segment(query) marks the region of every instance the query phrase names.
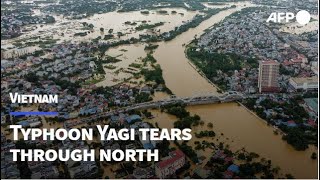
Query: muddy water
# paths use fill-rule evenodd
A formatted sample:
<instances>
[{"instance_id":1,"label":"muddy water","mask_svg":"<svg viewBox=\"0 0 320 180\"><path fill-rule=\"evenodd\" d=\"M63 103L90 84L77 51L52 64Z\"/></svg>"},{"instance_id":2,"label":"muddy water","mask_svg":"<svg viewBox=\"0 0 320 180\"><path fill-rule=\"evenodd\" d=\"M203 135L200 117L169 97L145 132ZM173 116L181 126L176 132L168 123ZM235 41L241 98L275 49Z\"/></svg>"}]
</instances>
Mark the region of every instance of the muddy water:
<instances>
[{"instance_id":1,"label":"muddy water","mask_svg":"<svg viewBox=\"0 0 320 180\"><path fill-rule=\"evenodd\" d=\"M283 26L280 30L281 31L290 33L295 34L301 34L307 32L315 31L319 29L319 19L317 15L312 15L310 16L314 19L307 24L303 26L296 22L287 24Z\"/></svg>"},{"instance_id":2,"label":"muddy water","mask_svg":"<svg viewBox=\"0 0 320 180\"><path fill-rule=\"evenodd\" d=\"M292 146L288 145L285 141L282 140L281 135L276 135L273 133L274 129L266 124L264 121L251 114L245 109L234 103L230 104L197 106L193 107L188 107L188 109L191 113L195 113L200 115L205 124L209 122L213 122L213 130L218 134L223 133L225 138L229 138L228 143L233 151L243 147L248 151L257 153L264 158L272 160L273 164L280 167L282 169L282 173L291 173L297 178L313 178L317 177L317 161L310 159L312 152L317 152L317 148L311 147L305 151L295 151Z\"/></svg>"},{"instance_id":3,"label":"muddy water","mask_svg":"<svg viewBox=\"0 0 320 180\"><path fill-rule=\"evenodd\" d=\"M100 36L103 37L108 34L108 29L113 29L113 34L116 38L117 32L121 32L125 35L120 38L123 39L128 39L132 37L138 38L140 34L160 33L172 30L176 27L181 25L192 19L199 12L193 11L188 11L182 8L162 8L155 10L150 10L148 15L143 14L139 11L127 12L122 13L116 12L112 12L101 14L97 14L91 17L80 19L82 20L72 20L66 19L61 16L55 15L56 23L44 25L30 25L23 27L31 30L18 37L7 40L1 40L1 44L5 49L14 48L13 42L17 41L26 42L33 39L49 37L58 40L58 43L62 43L66 41L77 42L86 41L91 40ZM164 25L156 27L154 33L147 29L140 31L136 31L135 27L145 24L151 24L158 23L163 21ZM86 28L81 24L84 22L95 25L92 30ZM79 36L74 36L75 33L83 32L87 32L90 31L88 35L83 37ZM169 14L160 14L156 12L159 10L166 10ZM126 21L135 22L137 25L125 25ZM104 32L100 32L100 28L105 28ZM170 13L175 10L178 13Z\"/></svg>"},{"instance_id":4,"label":"muddy water","mask_svg":"<svg viewBox=\"0 0 320 180\"><path fill-rule=\"evenodd\" d=\"M234 103L229 104L209 105L188 107L189 111L200 115L205 124L204 126L194 128L194 131L207 130L207 123L212 122L214 126L213 129L217 134L223 133L223 136L218 136L219 140L225 142L230 145L231 149L236 150L245 147L247 151L255 152L268 159L271 159L275 165L281 167L284 173L290 173L299 178L315 178L317 175L317 163L310 158L312 152L317 151L314 147L302 152L296 151L290 146L282 140L280 135L274 135L273 128L267 126L264 121L251 114L250 112ZM193 39L195 35L201 35L204 30L217 23L227 16L245 7L252 6L248 3L239 3L237 8L221 12L194 28L180 35L171 41L159 43L160 46L155 51L154 56L163 69L163 73L166 84L177 96L190 96L197 95L201 93L212 93L217 94L216 89L205 80L190 64L184 53L185 48L182 44L187 44ZM143 57L147 54L142 50L142 46L133 46L129 45L109 50L110 55L115 56L122 52L121 49L125 49L128 51L123 53L123 61L118 63L123 65L123 68L134 61L139 57ZM157 122L160 127L172 128L175 117L155 110L151 110L156 117L150 121L154 123ZM168 96L158 92L155 96L155 100L159 100ZM101 83L102 87L110 84L113 77ZM96 28L105 26L104 21L96 23ZM211 151L200 152L200 155L209 156ZM111 174L110 168L105 168L105 174ZM119 28L124 27L121 23L114 23L119 24ZM163 26L167 31L170 27ZM167 17L170 15L160 15L159 16ZM152 22L158 22L163 20L151 21ZM62 39L68 39L65 37L59 37ZM194 140L188 144L192 145ZM128 77L125 74L123 78ZM211 141L216 141L212 138Z\"/></svg>"},{"instance_id":5,"label":"muddy water","mask_svg":"<svg viewBox=\"0 0 320 180\"><path fill-rule=\"evenodd\" d=\"M120 13L116 12L112 12L103 14L97 14L92 17L79 21L84 22L92 23L95 27L95 31L84 38L95 38L101 34L99 28L102 27L108 30L108 29L112 28L114 33L121 32L126 35L122 39L127 39L133 37L138 38L140 34L144 34L148 32L148 30L138 31L134 28L145 23L142 23L142 21L146 21L146 24L152 24L162 22L164 22L164 25L156 27L156 31L160 30L160 32L166 32L172 30L176 27L188 21L194 17L199 12L192 11L188 11L184 9L180 8L161 8L163 9L153 10L149 11L149 14L143 14L139 11L127 12ZM156 12L159 10L164 10L168 12L168 14L160 14ZM135 25L127 25L124 23L128 21L138 23ZM177 13L172 14L171 11L176 11ZM104 34L108 34L108 32L104 32ZM182 15L178 13L184 14Z\"/></svg>"},{"instance_id":6,"label":"muddy water","mask_svg":"<svg viewBox=\"0 0 320 180\"><path fill-rule=\"evenodd\" d=\"M313 178L317 177L317 162L310 159L311 152L317 152L317 148L311 147L305 151L295 151L292 147L282 140L280 135L274 135L272 127L268 127L263 120L259 119L244 108L234 103L229 104L211 105L187 107L191 113L199 114L206 124L213 121L214 129L218 133L224 133L223 137L234 151L243 147L250 152L255 152L268 159L271 159L275 166L279 166L282 170L281 173L291 173L297 178ZM160 43L154 54L154 56L162 67L166 84L177 96L192 96L201 93L217 93L215 88L211 85L202 77L197 72L189 63L188 59L185 57L183 44L187 44L193 39L195 35L201 35L204 30L224 19L227 16L244 7L244 3L235 9L224 11L215 15L195 28L188 31L177 37L172 41ZM156 117L154 121L157 121L160 127L164 127L171 128L174 120L171 116L165 117L156 112ZM204 152L204 155L210 155L210 152ZM251 6L250 4L246 3L246 7Z\"/></svg>"},{"instance_id":7,"label":"muddy water","mask_svg":"<svg viewBox=\"0 0 320 180\"><path fill-rule=\"evenodd\" d=\"M141 59L145 57L146 56L146 52L144 51L144 47L146 47L142 44L136 44L132 45L125 45L113 48L111 48L105 53L110 56L115 57L122 61L115 63L108 63L108 65L116 67L114 69L112 68L108 68L104 67L104 69L106 73L104 80L96 84L98 86L111 86L119 83L124 81L126 79L133 77L133 74L129 72L137 72L140 70L139 69L131 67L131 71L130 69L128 69L130 64L135 63L141 64Z\"/></svg>"}]
</instances>

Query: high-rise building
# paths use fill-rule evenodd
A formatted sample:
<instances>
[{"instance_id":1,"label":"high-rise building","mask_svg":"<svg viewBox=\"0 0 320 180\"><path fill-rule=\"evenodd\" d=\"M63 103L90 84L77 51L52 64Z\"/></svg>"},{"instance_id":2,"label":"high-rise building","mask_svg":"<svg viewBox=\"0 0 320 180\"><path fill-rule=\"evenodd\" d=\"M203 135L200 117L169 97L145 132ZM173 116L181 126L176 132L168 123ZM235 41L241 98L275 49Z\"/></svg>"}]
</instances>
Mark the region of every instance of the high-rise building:
<instances>
[{"instance_id":1,"label":"high-rise building","mask_svg":"<svg viewBox=\"0 0 320 180\"><path fill-rule=\"evenodd\" d=\"M279 82L278 84L279 70L280 65L277 61L273 60L270 60L266 61L260 61L259 66L259 73L258 82L259 92L275 92L279 91Z\"/></svg>"}]
</instances>

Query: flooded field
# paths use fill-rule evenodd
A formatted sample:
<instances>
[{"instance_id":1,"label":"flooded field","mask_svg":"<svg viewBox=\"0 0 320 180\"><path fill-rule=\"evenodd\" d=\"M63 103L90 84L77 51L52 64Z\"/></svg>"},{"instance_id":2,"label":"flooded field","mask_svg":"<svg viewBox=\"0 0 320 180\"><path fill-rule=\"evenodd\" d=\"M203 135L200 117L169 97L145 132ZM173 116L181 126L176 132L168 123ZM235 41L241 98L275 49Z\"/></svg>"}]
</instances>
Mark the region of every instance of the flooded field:
<instances>
[{"instance_id":1,"label":"flooded field","mask_svg":"<svg viewBox=\"0 0 320 180\"><path fill-rule=\"evenodd\" d=\"M122 39L127 39L133 37L138 38L140 34L147 34L149 30L147 29L140 31L135 30L135 27L145 24L153 24L163 22L164 24L155 28L154 27L156 33L171 31L169 30L174 30L175 27L179 26L192 19L199 12L192 11L188 11L184 9L170 8L165 8L161 9L148 11L150 14L143 14L139 11L118 13L119 12L112 12L104 14L97 14L90 18L79 21L79 22L83 22L92 23L94 26L94 32L89 34L84 38L95 38L101 35L99 28L102 27L106 29L113 29L114 32L121 32L126 35ZM167 14L162 14L158 13L159 10L163 11L167 11ZM130 22L132 24L125 24L126 22L128 23ZM176 13L172 13L173 10ZM107 32L103 33L107 35Z\"/></svg>"},{"instance_id":2,"label":"flooded field","mask_svg":"<svg viewBox=\"0 0 320 180\"><path fill-rule=\"evenodd\" d=\"M302 33L314 31L318 29L319 27L319 20L318 16L314 15L311 15L311 19L312 19L309 23L303 26L296 22L287 24L283 26L280 30L281 31L290 33L295 34L302 34Z\"/></svg>"},{"instance_id":3,"label":"flooded field","mask_svg":"<svg viewBox=\"0 0 320 180\"><path fill-rule=\"evenodd\" d=\"M165 8L148 11L150 14L143 14L139 11L127 12L120 13L118 12L113 12L101 14L97 14L91 17L78 20L70 20L58 15L54 15L56 21L54 24L40 25L32 25L24 27L26 32L19 37L7 40L1 40L1 44L2 48L7 49L16 48L17 42L21 43L32 42L39 39L52 39L57 41L57 43L68 42L79 42L94 39L100 37L103 39L105 35L110 34L114 35L116 38L118 31L122 33L121 39L127 39L133 37L138 38L140 34L153 33L160 33L172 30L176 27L181 25L192 19L199 12L186 10L181 8ZM140 30L136 30L136 27L147 24L150 25L162 22L165 24L155 27L153 32L149 29ZM87 31L87 35L83 36L75 36L76 33L82 33ZM89 28L83 25L83 23L92 24L93 28ZM157 12L160 11L167 11L167 14L161 14ZM99 29L101 28L105 29L102 31ZM111 33L107 32L112 29Z\"/></svg>"},{"instance_id":4,"label":"flooded field","mask_svg":"<svg viewBox=\"0 0 320 180\"><path fill-rule=\"evenodd\" d=\"M136 44L134 45L125 45L109 49L106 53L109 56L115 57L121 61L116 63L108 64L110 66L105 66L104 69L106 73L105 78L104 80L96 84L98 86L111 86L119 83L125 81L125 80L133 77L133 74L129 72L138 72L139 70L135 68L130 67L130 69L128 69L130 64L135 63L141 63L141 58L143 58L147 55L144 49L145 46L142 44ZM135 81L139 84L138 80Z\"/></svg>"}]
</instances>

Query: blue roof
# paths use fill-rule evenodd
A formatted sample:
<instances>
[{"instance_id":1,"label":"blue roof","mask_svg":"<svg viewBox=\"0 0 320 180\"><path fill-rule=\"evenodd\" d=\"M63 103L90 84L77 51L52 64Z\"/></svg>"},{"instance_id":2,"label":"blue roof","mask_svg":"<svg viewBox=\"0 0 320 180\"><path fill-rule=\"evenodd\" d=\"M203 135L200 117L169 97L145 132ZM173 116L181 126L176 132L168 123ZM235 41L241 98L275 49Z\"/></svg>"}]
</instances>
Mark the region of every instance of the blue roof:
<instances>
[{"instance_id":1,"label":"blue roof","mask_svg":"<svg viewBox=\"0 0 320 180\"><path fill-rule=\"evenodd\" d=\"M119 120L119 116L112 116L110 117L111 121L118 121Z\"/></svg>"},{"instance_id":2,"label":"blue roof","mask_svg":"<svg viewBox=\"0 0 320 180\"><path fill-rule=\"evenodd\" d=\"M296 127L298 125L291 123L293 124L289 124L288 122L287 126L290 127Z\"/></svg>"},{"instance_id":3,"label":"blue roof","mask_svg":"<svg viewBox=\"0 0 320 180\"><path fill-rule=\"evenodd\" d=\"M130 123L134 122L138 120L141 120L141 117L138 115L132 115L126 118L126 119L128 123Z\"/></svg>"},{"instance_id":4,"label":"blue roof","mask_svg":"<svg viewBox=\"0 0 320 180\"><path fill-rule=\"evenodd\" d=\"M68 113L67 113L62 116L66 119L68 119L70 117Z\"/></svg>"},{"instance_id":5,"label":"blue roof","mask_svg":"<svg viewBox=\"0 0 320 180\"><path fill-rule=\"evenodd\" d=\"M144 149L154 149L154 146L150 143L147 143L143 144Z\"/></svg>"},{"instance_id":6,"label":"blue roof","mask_svg":"<svg viewBox=\"0 0 320 180\"><path fill-rule=\"evenodd\" d=\"M21 125L24 127L29 126L29 122L25 121L21 121L16 124Z\"/></svg>"},{"instance_id":7,"label":"blue roof","mask_svg":"<svg viewBox=\"0 0 320 180\"><path fill-rule=\"evenodd\" d=\"M229 166L227 170L231 171L235 173L239 173L239 167L237 165L233 164Z\"/></svg>"}]
</instances>

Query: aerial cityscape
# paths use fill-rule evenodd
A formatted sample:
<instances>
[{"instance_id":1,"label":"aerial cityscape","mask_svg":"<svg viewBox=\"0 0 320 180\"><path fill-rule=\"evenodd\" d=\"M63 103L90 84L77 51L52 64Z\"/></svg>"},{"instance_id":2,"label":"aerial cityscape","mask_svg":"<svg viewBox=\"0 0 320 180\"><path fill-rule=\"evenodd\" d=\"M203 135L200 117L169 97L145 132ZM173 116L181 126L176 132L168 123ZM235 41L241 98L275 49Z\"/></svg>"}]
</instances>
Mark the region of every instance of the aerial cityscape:
<instances>
[{"instance_id":1,"label":"aerial cityscape","mask_svg":"<svg viewBox=\"0 0 320 180\"><path fill-rule=\"evenodd\" d=\"M317 0L300 1L296 0L1 0L1 179L192 179L276 179L281 178L318 179L318 55L318 39L319 21ZM147 161L144 155L142 161L72 161L13 161L12 149L72 150L77 149L112 150L142 149L159 151L159 161ZM105 125L119 132L123 129L156 128L161 130L172 129L191 129L192 138L188 140L155 140L134 132L135 139L125 140L102 140L96 125ZM56 129L63 128L69 131L73 129L93 129L93 140L46 140L42 138L13 140L15 135L9 125L19 125L25 129ZM303 10L311 14L307 24L300 25L298 16L290 21L268 22L270 15L291 12L295 14ZM33 100L23 95L34 95Z\"/></svg>"}]
</instances>

